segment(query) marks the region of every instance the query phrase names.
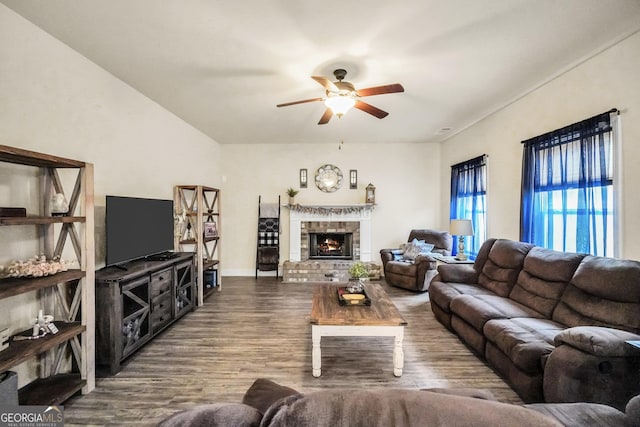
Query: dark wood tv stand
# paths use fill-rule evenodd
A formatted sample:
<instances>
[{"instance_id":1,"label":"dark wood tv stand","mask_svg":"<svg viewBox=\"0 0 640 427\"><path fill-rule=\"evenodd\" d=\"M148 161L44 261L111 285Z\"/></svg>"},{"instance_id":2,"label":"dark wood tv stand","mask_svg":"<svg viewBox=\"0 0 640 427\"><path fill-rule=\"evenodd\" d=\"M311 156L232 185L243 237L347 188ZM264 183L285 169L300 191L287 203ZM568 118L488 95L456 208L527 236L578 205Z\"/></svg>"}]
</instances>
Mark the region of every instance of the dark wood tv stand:
<instances>
[{"instance_id":1,"label":"dark wood tv stand","mask_svg":"<svg viewBox=\"0 0 640 427\"><path fill-rule=\"evenodd\" d=\"M96 362L99 375L107 373L113 375L119 372L122 362L158 334L185 314L194 309L197 296L194 271L194 252L177 252L168 257L151 257L130 262L117 266L104 268L96 272Z\"/></svg>"}]
</instances>

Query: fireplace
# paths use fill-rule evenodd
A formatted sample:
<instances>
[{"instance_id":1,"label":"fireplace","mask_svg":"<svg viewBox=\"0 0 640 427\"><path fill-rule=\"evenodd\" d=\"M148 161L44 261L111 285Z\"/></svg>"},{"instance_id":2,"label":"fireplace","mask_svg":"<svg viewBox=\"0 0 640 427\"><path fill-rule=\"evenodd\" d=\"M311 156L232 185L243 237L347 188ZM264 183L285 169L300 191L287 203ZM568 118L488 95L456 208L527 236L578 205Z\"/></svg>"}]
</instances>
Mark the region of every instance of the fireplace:
<instances>
[{"instance_id":1,"label":"fireplace","mask_svg":"<svg viewBox=\"0 0 640 427\"><path fill-rule=\"evenodd\" d=\"M340 233L352 233L351 256L349 260L368 262L372 261L371 244L371 217L372 205L346 205L342 206L290 206L289 261L293 262L310 260L309 245L309 233L318 233L333 234Z\"/></svg>"},{"instance_id":2,"label":"fireplace","mask_svg":"<svg viewBox=\"0 0 640 427\"><path fill-rule=\"evenodd\" d=\"M301 283L347 282L349 278L348 268L356 261L361 261L367 264L373 277L380 277L380 266L372 262L371 215L374 205L359 205L323 206L303 206L297 205L289 206L290 213L289 260L283 262L283 281ZM316 234L315 238L310 236ZM335 249L342 246L340 250Z\"/></svg>"},{"instance_id":3,"label":"fireplace","mask_svg":"<svg viewBox=\"0 0 640 427\"><path fill-rule=\"evenodd\" d=\"M353 259L353 233L344 232L337 233L308 232L309 244L308 243L309 252L309 259L338 259L349 260Z\"/></svg>"}]
</instances>

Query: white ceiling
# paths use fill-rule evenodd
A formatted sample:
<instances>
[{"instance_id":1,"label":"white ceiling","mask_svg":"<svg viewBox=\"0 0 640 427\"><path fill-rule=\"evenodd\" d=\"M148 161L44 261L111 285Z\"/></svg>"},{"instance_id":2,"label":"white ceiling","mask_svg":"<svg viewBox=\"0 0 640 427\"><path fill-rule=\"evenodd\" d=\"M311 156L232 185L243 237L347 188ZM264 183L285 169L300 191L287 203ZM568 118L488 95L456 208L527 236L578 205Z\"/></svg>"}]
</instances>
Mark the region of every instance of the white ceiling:
<instances>
[{"instance_id":1,"label":"white ceiling","mask_svg":"<svg viewBox=\"0 0 640 427\"><path fill-rule=\"evenodd\" d=\"M443 140L640 29L640 0L402 0L332 1L316 2L301 0L0 0L7 6L220 143L297 143L376 142L433 142ZM331 78L334 68L347 68L347 79L360 88L400 82L406 92L369 97L364 100L390 113L382 121L357 109L320 127L316 124L325 110L321 101L276 109L278 103L324 96L324 89L308 76L321 74Z\"/></svg>"}]
</instances>

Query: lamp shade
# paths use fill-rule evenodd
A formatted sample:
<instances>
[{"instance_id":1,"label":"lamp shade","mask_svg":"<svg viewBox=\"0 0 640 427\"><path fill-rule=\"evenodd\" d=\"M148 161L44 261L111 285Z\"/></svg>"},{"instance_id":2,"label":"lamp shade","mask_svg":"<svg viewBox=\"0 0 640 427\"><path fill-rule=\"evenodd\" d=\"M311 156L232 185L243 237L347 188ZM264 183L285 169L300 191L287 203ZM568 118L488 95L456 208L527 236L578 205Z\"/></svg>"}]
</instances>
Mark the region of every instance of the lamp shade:
<instances>
[{"instance_id":1,"label":"lamp shade","mask_svg":"<svg viewBox=\"0 0 640 427\"><path fill-rule=\"evenodd\" d=\"M471 236L474 234L473 229L472 222L471 220L457 219L452 219L450 223L450 234L456 236L454 235L461 236Z\"/></svg>"},{"instance_id":2,"label":"lamp shade","mask_svg":"<svg viewBox=\"0 0 640 427\"><path fill-rule=\"evenodd\" d=\"M330 95L325 101L325 105L333 111L333 113L340 117L344 114L351 108L355 105L356 101L352 96L346 95Z\"/></svg>"}]
</instances>

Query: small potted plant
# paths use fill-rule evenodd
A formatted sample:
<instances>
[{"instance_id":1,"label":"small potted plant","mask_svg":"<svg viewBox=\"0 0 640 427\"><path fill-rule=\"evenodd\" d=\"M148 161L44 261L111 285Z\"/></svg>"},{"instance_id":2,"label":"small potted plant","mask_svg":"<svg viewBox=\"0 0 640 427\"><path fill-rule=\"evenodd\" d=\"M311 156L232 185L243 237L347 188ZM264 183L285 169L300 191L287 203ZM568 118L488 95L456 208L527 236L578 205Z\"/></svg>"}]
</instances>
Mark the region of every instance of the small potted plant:
<instances>
[{"instance_id":1,"label":"small potted plant","mask_svg":"<svg viewBox=\"0 0 640 427\"><path fill-rule=\"evenodd\" d=\"M299 192L299 191L294 189L291 187L289 187L286 191L286 192L289 197L289 205L291 205L295 204L294 198Z\"/></svg>"},{"instance_id":2,"label":"small potted plant","mask_svg":"<svg viewBox=\"0 0 640 427\"><path fill-rule=\"evenodd\" d=\"M351 277L350 282L350 288L355 291L360 292L364 291L364 283L369 277L369 270L367 266L361 261L357 261L349 267L348 271Z\"/></svg>"}]
</instances>

